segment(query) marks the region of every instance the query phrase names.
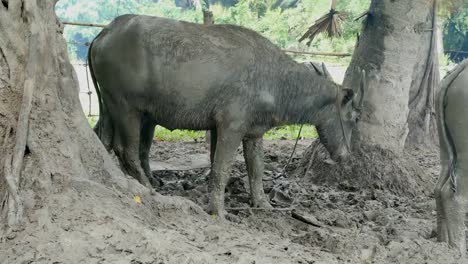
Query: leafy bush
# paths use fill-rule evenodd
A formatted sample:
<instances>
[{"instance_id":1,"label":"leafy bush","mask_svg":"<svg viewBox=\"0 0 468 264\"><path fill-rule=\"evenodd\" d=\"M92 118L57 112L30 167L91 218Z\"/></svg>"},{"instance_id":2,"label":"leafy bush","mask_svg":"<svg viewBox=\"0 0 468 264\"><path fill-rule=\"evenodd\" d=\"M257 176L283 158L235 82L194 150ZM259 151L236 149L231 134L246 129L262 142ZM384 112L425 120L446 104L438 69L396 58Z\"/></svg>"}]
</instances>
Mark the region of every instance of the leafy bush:
<instances>
[{"instance_id":1,"label":"leafy bush","mask_svg":"<svg viewBox=\"0 0 468 264\"><path fill-rule=\"evenodd\" d=\"M448 51L449 57L452 61L458 62L468 57L468 1L454 1L452 2L447 2L445 6L443 6L442 13L442 17L446 19L444 19L443 35L444 45L444 49Z\"/></svg>"}]
</instances>

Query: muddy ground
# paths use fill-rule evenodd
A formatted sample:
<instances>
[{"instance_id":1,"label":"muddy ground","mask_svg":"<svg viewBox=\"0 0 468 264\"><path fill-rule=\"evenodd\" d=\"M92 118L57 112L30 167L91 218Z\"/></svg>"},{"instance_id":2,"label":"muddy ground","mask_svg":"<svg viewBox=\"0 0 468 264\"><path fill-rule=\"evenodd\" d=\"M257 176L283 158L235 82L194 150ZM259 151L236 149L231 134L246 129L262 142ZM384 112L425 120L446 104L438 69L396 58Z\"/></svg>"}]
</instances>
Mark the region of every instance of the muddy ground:
<instances>
[{"instance_id":1,"label":"muddy ground","mask_svg":"<svg viewBox=\"0 0 468 264\"><path fill-rule=\"evenodd\" d=\"M249 210L248 178L240 147L231 173L226 192L226 205L229 214L227 218L230 223L242 229L258 231L262 233L278 235L282 239L289 240L291 244L281 249L287 252L289 247L300 246L316 254L317 258L295 263L317 263L323 256L327 256L323 263L464 263L460 260L456 260L456 253L446 248L445 244L437 243L435 230L436 224L435 203L431 189L437 179L439 171L439 159L437 150L413 150L405 154L416 162L426 172L424 180L427 190L426 194L399 196L383 190L375 190L367 186L360 189L345 183L325 184L311 180L314 171L309 171L306 176L295 171L304 152L313 140L300 140L292 161L284 174L284 168L294 145L294 141L280 140L276 141L265 141L265 167L264 188L276 210L272 211ZM172 195L185 197L205 208L208 202L207 192L209 168L180 171L154 171L153 175L157 180L153 182L157 191L164 195ZM182 143L154 142L151 155L152 160L173 162L177 160L181 164L208 163L208 145L203 142L188 142ZM307 224L292 217L291 209L296 213L309 219L311 223Z\"/></svg>"},{"instance_id":2,"label":"muddy ground","mask_svg":"<svg viewBox=\"0 0 468 264\"><path fill-rule=\"evenodd\" d=\"M311 140L300 140L294 159L283 175L283 169L294 144L291 140L266 141L264 186L276 211L249 210L248 180L240 149L231 173L232 177L227 188L227 205L229 212L226 222L209 216L203 209L207 204L207 168L182 171L155 171L153 183L159 193L151 193L130 176L96 174L67 176L59 175L45 179L24 176L24 185L33 190L25 202L29 209L23 226L0 236L0 264L6 264L68 264L72 263L95 264L109 263L134 264L200 264L217 263L261 264L408 263L426 263L435 264L468 263L459 259L457 253L435 239L435 205L430 191L416 196L397 196L384 189L371 186L357 187L353 184L329 181L325 184L315 179L313 168L306 174L294 171ZM175 168L188 164L199 166L208 162L208 146L203 142L188 142L184 143L154 142L151 157L154 163ZM432 151L415 150L405 155L419 163L426 173L423 180L432 186L438 174L438 155ZM27 166L23 175L33 175L36 168ZM295 214L307 219L308 223L292 217L292 208ZM52 185L51 191L42 187Z\"/></svg>"}]
</instances>

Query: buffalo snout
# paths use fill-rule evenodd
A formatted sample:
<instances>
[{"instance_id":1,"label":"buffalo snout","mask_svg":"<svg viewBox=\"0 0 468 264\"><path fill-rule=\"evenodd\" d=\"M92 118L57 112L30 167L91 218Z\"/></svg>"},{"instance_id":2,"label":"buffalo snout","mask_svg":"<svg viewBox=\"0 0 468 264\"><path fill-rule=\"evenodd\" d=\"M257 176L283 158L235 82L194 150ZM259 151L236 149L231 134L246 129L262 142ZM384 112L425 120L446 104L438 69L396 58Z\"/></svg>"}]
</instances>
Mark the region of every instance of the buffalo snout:
<instances>
[{"instance_id":1,"label":"buffalo snout","mask_svg":"<svg viewBox=\"0 0 468 264\"><path fill-rule=\"evenodd\" d=\"M330 155L332 160L339 163L340 162L346 161L349 159L350 153L347 149L346 147L341 147L339 150L334 152Z\"/></svg>"}]
</instances>

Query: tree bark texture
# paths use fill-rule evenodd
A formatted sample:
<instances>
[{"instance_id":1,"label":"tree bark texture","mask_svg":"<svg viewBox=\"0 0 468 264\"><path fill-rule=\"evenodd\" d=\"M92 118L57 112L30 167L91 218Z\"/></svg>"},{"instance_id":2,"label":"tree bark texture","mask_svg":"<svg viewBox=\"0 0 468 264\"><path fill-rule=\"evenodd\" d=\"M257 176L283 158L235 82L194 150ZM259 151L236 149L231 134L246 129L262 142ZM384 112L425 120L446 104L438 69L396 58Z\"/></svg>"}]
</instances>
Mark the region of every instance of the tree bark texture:
<instances>
[{"instance_id":1,"label":"tree bark texture","mask_svg":"<svg viewBox=\"0 0 468 264\"><path fill-rule=\"evenodd\" d=\"M404 0L400 1L382 0L372 0L369 13L366 19L349 68L344 79L344 85L348 87L358 87L361 69L368 71L369 85L369 90L366 95L362 116L354 135L355 143L365 142L367 144L379 146L397 153L403 150L410 129L419 129L427 109L426 105L433 103L433 90L427 89L421 79L432 81L437 77L430 71L426 72L426 64L430 63L429 69L438 68L429 57L433 56L432 37L434 0ZM422 106L416 107L417 102L421 102ZM410 97L412 104L410 108Z\"/></svg>"},{"instance_id":2,"label":"tree bark texture","mask_svg":"<svg viewBox=\"0 0 468 264\"><path fill-rule=\"evenodd\" d=\"M7 234L19 229L26 223L41 221L50 221L48 209L49 201L53 195L65 191L73 182L91 181L105 183L122 189L129 188L130 184L126 181L123 174L113 161L87 123L79 102L77 78L69 61L65 41L61 34L63 29L54 12L55 0L30 1L26 0L12 0L0 2L0 160L0 224L0 234ZM134 183L134 190L148 191Z\"/></svg>"},{"instance_id":3,"label":"tree bark texture","mask_svg":"<svg viewBox=\"0 0 468 264\"><path fill-rule=\"evenodd\" d=\"M421 33L421 43L426 44L420 46L418 57L420 58L419 62L415 67L413 74L413 82L410 89L409 104L409 114L408 119L409 133L404 146L408 147L417 146L422 144L430 146L437 142L437 129L435 115L435 96L440 83L438 56L440 50L438 46L440 42L438 36L439 34L437 18L437 0L433 0L431 13L426 20L419 25L416 30Z\"/></svg>"}]
</instances>

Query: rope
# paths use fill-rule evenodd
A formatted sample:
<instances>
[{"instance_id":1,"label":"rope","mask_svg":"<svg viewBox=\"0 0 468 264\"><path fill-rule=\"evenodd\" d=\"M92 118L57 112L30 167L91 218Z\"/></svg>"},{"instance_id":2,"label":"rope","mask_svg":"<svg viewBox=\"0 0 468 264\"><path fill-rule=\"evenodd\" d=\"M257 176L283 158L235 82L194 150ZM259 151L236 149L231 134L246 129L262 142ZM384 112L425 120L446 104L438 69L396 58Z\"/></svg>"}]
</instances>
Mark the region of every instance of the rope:
<instances>
[{"instance_id":1,"label":"rope","mask_svg":"<svg viewBox=\"0 0 468 264\"><path fill-rule=\"evenodd\" d=\"M295 144L292 151L290 156L285 166L284 166L282 174L285 175L286 173L286 169L289 165L295 152L298 142L299 139L302 131L303 125L301 125L299 130L298 135L296 139Z\"/></svg>"}]
</instances>

